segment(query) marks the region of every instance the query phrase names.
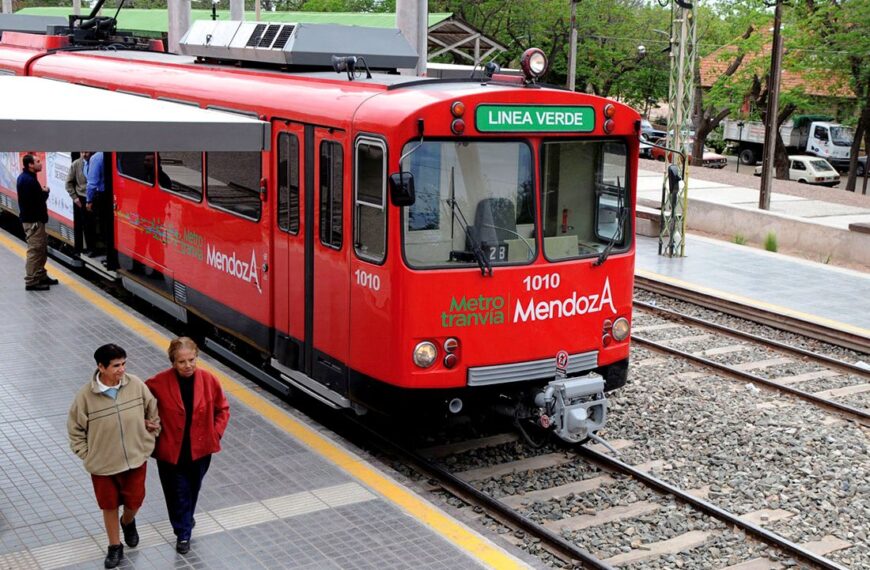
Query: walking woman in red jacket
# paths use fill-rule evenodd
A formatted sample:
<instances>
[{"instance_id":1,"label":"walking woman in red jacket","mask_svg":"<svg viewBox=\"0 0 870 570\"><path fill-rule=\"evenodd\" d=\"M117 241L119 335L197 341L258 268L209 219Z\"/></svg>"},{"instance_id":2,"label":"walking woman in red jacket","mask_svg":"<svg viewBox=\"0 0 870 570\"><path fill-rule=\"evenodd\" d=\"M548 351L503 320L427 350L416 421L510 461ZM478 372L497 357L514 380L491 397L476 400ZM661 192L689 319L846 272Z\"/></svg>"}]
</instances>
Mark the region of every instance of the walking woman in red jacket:
<instances>
[{"instance_id":1,"label":"walking woman in red jacket","mask_svg":"<svg viewBox=\"0 0 870 570\"><path fill-rule=\"evenodd\" d=\"M176 551L182 554L189 552L196 504L202 481L209 467L212 454L220 451L220 442L229 420L229 405L218 380L208 372L197 368L198 346L189 337L180 337L170 342L168 354L172 367L149 379L146 384L157 400L157 408L162 421L162 432L157 441L154 453L172 527L177 538Z\"/></svg>"}]
</instances>

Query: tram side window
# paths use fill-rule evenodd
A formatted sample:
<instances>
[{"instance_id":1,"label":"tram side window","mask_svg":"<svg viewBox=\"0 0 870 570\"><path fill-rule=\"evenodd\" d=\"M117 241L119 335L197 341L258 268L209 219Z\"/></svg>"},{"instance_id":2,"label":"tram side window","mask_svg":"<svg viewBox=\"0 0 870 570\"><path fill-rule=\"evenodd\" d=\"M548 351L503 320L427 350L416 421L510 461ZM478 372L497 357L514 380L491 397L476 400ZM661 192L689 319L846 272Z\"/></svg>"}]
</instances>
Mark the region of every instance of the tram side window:
<instances>
[{"instance_id":1,"label":"tram side window","mask_svg":"<svg viewBox=\"0 0 870 570\"><path fill-rule=\"evenodd\" d=\"M160 188L197 202L202 200L203 191L202 172L202 152L162 152L157 154L157 177Z\"/></svg>"},{"instance_id":2,"label":"tram side window","mask_svg":"<svg viewBox=\"0 0 870 570\"><path fill-rule=\"evenodd\" d=\"M125 152L123 153L117 153L117 169L119 174L125 177L133 179L149 186L153 186L155 169L154 166L154 152Z\"/></svg>"},{"instance_id":3,"label":"tram side window","mask_svg":"<svg viewBox=\"0 0 870 570\"><path fill-rule=\"evenodd\" d=\"M386 211L385 206L386 176L385 153L383 144L375 141L362 141L357 144L356 173L356 185L355 246L356 253L362 258L378 263L384 260L386 245Z\"/></svg>"},{"instance_id":4,"label":"tram side window","mask_svg":"<svg viewBox=\"0 0 870 570\"><path fill-rule=\"evenodd\" d=\"M278 228L296 235L299 231L299 149L298 138L293 134L283 133L279 136L278 143Z\"/></svg>"},{"instance_id":5,"label":"tram side window","mask_svg":"<svg viewBox=\"0 0 870 570\"><path fill-rule=\"evenodd\" d=\"M323 141L320 148L319 188L320 192L320 240L325 245L338 249L342 247L342 222L343 218L342 205L343 181L343 150L339 143Z\"/></svg>"},{"instance_id":6,"label":"tram side window","mask_svg":"<svg viewBox=\"0 0 870 570\"><path fill-rule=\"evenodd\" d=\"M261 215L260 187L261 171L261 152L207 152L206 157L206 193L209 204L242 217L258 221Z\"/></svg>"}]
</instances>

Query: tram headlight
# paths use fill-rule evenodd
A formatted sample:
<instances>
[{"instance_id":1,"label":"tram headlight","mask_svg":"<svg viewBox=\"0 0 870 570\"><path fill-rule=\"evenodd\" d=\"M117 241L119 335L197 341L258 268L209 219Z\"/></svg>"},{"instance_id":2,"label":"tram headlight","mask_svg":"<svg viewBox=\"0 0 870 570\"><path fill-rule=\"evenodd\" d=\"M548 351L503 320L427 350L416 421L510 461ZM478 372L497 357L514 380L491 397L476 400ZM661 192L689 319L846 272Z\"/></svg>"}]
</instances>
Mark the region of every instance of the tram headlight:
<instances>
[{"instance_id":1,"label":"tram headlight","mask_svg":"<svg viewBox=\"0 0 870 570\"><path fill-rule=\"evenodd\" d=\"M544 75L547 69L547 59L543 51L538 48L529 48L521 56L520 64L527 81L533 81L538 79Z\"/></svg>"},{"instance_id":2,"label":"tram headlight","mask_svg":"<svg viewBox=\"0 0 870 570\"><path fill-rule=\"evenodd\" d=\"M629 335L630 329L630 325L628 320L624 317L620 317L613 323L612 330L612 334L614 339L618 341L622 341L626 339Z\"/></svg>"},{"instance_id":3,"label":"tram headlight","mask_svg":"<svg viewBox=\"0 0 870 570\"><path fill-rule=\"evenodd\" d=\"M413 360L416 365L421 368L427 368L432 366L436 362L438 350L432 342L424 341L417 344L413 352Z\"/></svg>"}]
</instances>

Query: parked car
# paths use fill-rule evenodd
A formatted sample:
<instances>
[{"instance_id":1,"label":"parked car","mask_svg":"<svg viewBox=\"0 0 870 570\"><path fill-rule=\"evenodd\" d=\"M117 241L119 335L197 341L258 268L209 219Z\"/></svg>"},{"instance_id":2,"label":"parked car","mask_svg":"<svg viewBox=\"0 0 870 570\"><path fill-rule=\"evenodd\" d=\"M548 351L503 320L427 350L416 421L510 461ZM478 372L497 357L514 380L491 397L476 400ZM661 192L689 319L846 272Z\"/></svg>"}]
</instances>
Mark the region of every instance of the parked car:
<instances>
[{"instance_id":1,"label":"parked car","mask_svg":"<svg viewBox=\"0 0 870 570\"><path fill-rule=\"evenodd\" d=\"M813 156L803 155L793 155L789 157L789 180L797 181L802 183L827 186L832 187L838 185L840 181L840 176L833 166L824 159ZM755 176L761 176L762 172L762 164L755 168Z\"/></svg>"},{"instance_id":2,"label":"parked car","mask_svg":"<svg viewBox=\"0 0 870 570\"><path fill-rule=\"evenodd\" d=\"M704 167L721 169L727 166L727 158L705 147L703 155L703 165ZM653 159L664 162L666 157L666 150L655 147L651 149L651 155ZM691 160L691 156L690 151L687 150L688 159Z\"/></svg>"},{"instance_id":3,"label":"parked car","mask_svg":"<svg viewBox=\"0 0 870 570\"><path fill-rule=\"evenodd\" d=\"M640 143L639 158L652 159L651 151L653 147L647 143L645 138L641 137Z\"/></svg>"},{"instance_id":4,"label":"parked car","mask_svg":"<svg viewBox=\"0 0 870 570\"><path fill-rule=\"evenodd\" d=\"M661 130L655 129L651 123L645 119L641 119L641 135L648 140L653 141L660 139L666 136L666 132Z\"/></svg>"}]
</instances>

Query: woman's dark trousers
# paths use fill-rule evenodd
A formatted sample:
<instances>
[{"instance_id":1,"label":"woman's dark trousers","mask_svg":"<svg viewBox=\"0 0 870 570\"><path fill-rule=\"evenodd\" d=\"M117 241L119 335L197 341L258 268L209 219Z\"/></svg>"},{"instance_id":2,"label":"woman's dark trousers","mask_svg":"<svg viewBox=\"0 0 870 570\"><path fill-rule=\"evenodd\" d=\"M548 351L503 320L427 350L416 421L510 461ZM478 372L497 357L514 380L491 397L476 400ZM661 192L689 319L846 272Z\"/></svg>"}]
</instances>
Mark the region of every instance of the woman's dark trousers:
<instances>
[{"instance_id":1,"label":"woman's dark trousers","mask_svg":"<svg viewBox=\"0 0 870 570\"><path fill-rule=\"evenodd\" d=\"M190 540L192 530L194 523L194 512L203 479L210 465L211 454L197 460L185 464L175 465L157 460L159 476L166 502L169 516L174 532L178 540Z\"/></svg>"}]
</instances>

